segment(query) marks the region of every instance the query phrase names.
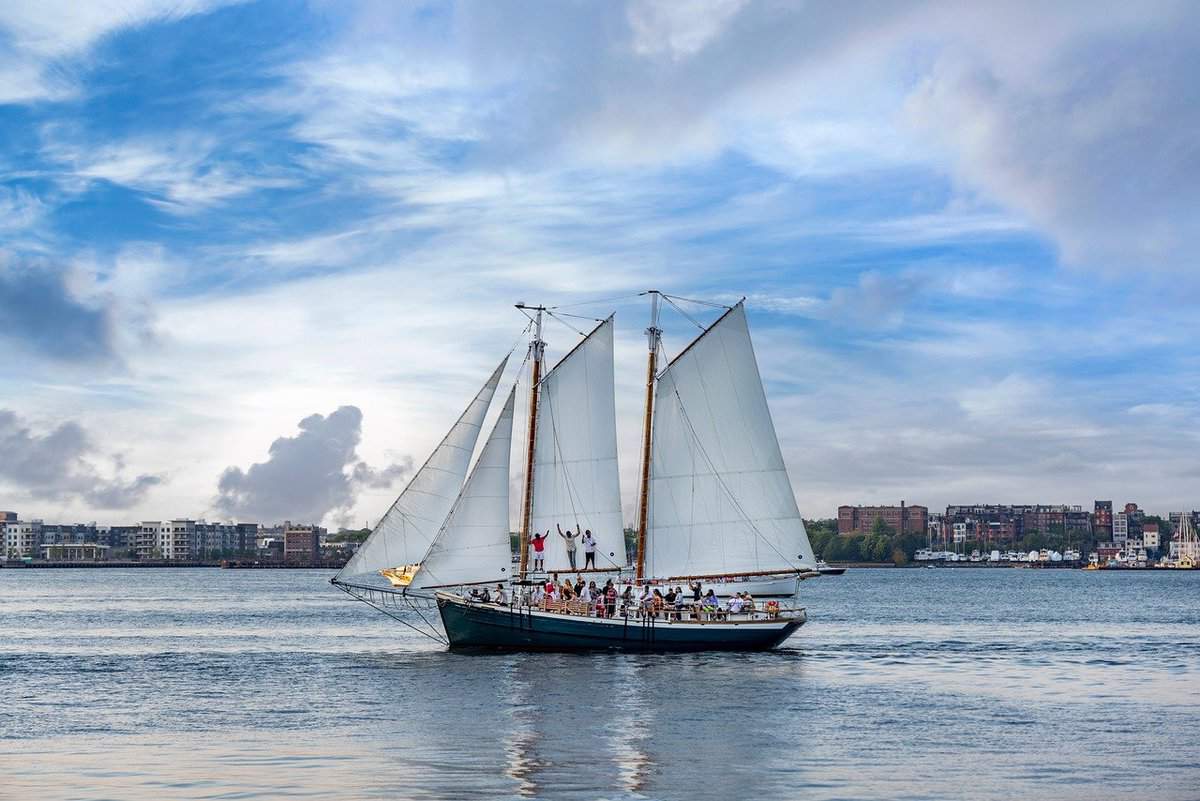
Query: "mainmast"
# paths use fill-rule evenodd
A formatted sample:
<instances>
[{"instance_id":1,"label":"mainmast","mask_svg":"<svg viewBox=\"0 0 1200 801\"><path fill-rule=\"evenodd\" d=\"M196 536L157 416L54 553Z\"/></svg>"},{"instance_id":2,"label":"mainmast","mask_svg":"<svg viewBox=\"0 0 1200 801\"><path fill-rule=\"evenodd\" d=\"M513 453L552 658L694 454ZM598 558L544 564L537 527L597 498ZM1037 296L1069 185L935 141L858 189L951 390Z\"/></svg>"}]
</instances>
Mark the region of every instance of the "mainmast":
<instances>
[{"instance_id":1,"label":"mainmast","mask_svg":"<svg viewBox=\"0 0 1200 801\"><path fill-rule=\"evenodd\" d=\"M531 518L534 486L533 481L539 393L539 387L545 344L542 339L543 306L528 306L523 303L517 303L516 308L536 312L534 337L529 346L532 360L532 374L530 386L530 404L525 482L519 543L520 560L519 567L520 579L524 579L527 573Z\"/></svg>"},{"instance_id":2,"label":"mainmast","mask_svg":"<svg viewBox=\"0 0 1200 801\"><path fill-rule=\"evenodd\" d=\"M656 289L647 292L651 297L651 324L646 330L649 351L648 359L640 484L636 558L635 565L635 580L639 582L643 580L645 572L645 558L648 521L649 487L651 459L653 406L658 350L662 332L658 325L660 294Z\"/></svg>"}]
</instances>

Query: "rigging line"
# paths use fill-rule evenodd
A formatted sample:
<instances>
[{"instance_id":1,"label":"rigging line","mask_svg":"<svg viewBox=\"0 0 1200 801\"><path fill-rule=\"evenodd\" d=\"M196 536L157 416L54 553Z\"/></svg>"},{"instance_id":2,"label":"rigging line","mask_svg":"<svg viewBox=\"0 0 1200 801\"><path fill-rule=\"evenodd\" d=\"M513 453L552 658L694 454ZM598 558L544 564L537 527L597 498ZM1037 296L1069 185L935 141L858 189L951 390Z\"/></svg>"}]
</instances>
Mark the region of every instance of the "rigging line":
<instances>
[{"instance_id":1,"label":"rigging line","mask_svg":"<svg viewBox=\"0 0 1200 801\"><path fill-rule=\"evenodd\" d=\"M646 293L635 293L633 294L615 297L582 301L568 304L561 304L548 308L553 309L575 308L579 306L605 304L613 302L633 299Z\"/></svg>"},{"instance_id":2,"label":"rigging line","mask_svg":"<svg viewBox=\"0 0 1200 801\"><path fill-rule=\"evenodd\" d=\"M405 620L383 606L355 593L346 585L334 583L341 589L353 598L368 605L422 635L443 645L448 645L448 641L443 636L428 632ZM429 625L425 618L421 616L424 622ZM437 631L430 625L431 631ZM408 606L414 609L416 607Z\"/></svg>"},{"instance_id":3,"label":"rigging line","mask_svg":"<svg viewBox=\"0 0 1200 801\"><path fill-rule=\"evenodd\" d=\"M778 550L765 536L745 511L718 471L715 465L709 457L692 424L677 388L674 393L678 402L682 418L691 433L699 452L708 464L720 486L727 494L737 510L757 536L762 540L791 567L798 569L791 559Z\"/></svg>"},{"instance_id":4,"label":"rigging line","mask_svg":"<svg viewBox=\"0 0 1200 801\"><path fill-rule=\"evenodd\" d=\"M727 305L715 302L688 298L680 296L668 295L664 293L660 293L661 296L665 298L671 298L682 301L711 307L725 309L727 310L733 307Z\"/></svg>"},{"instance_id":5,"label":"rigging line","mask_svg":"<svg viewBox=\"0 0 1200 801\"><path fill-rule=\"evenodd\" d=\"M587 315L581 315L563 312L558 312L558 315L565 317L569 317L574 318L591 321L599 323L604 322L606 318L597 318Z\"/></svg>"},{"instance_id":6,"label":"rigging line","mask_svg":"<svg viewBox=\"0 0 1200 801\"><path fill-rule=\"evenodd\" d=\"M555 320L570 330L582 336L586 336L586 333L576 328L559 317L558 315L551 311L546 311L546 313L551 319Z\"/></svg>"},{"instance_id":7,"label":"rigging line","mask_svg":"<svg viewBox=\"0 0 1200 801\"><path fill-rule=\"evenodd\" d=\"M702 332L706 327L685 311L677 304L672 300L670 296L663 295L662 297L679 313L688 320L698 327Z\"/></svg>"}]
</instances>

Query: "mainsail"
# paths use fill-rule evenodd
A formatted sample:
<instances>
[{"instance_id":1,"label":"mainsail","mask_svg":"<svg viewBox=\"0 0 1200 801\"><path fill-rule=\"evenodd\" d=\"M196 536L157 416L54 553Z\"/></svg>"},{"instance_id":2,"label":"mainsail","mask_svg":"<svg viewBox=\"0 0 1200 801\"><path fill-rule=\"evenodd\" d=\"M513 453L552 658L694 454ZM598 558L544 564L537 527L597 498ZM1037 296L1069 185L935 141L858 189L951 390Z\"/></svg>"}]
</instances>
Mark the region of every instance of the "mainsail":
<instances>
[{"instance_id":1,"label":"mainsail","mask_svg":"<svg viewBox=\"0 0 1200 801\"><path fill-rule=\"evenodd\" d=\"M514 386L460 494L409 587L409 591L464 584L507 580L513 571L509 529L509 468L516 387Z\"/></svg>"},{"instance_id":2,"label":"mainsail","mask_svg":"<svg viewBox=\"0 0 1200 801\"><path fill-rule=\"evenodd\" d=\"M796 572L813 568L814 558L784 463L756 360L742 303L735 305L667 366L659 376L654 409L646 560L648 575L659 577L707 576Z\"/></svg>"},{"instance_id":3,"label":"mainsail","mask_svg":"<svg viewBox=\"0 0 1200 801\"><path fill-rule=\"evenodd\" d=\"M507 355L422 467L414 476L362 545L335 578L340 579L416 563L424 556L459 494L486 413L507 362Z\"/></svg>"},{"instance_id":4,"label":"mainsail","mask_svg":"<svg viewBox=\"0 0 1200 801\"><path fill-rule=\"evenodd\" d=\"M597 542L596 567L615 569L626 565L617 455L613 353L613 318L603 321L553 368L540 383L533 476L533 496L530 528L532 532L552 532L547 543L546 570L569 570L565 541L558 536L556 526L591 531ZM584 565L584 547L577 539L577 566Z\"/></svg>"}]
</instances>

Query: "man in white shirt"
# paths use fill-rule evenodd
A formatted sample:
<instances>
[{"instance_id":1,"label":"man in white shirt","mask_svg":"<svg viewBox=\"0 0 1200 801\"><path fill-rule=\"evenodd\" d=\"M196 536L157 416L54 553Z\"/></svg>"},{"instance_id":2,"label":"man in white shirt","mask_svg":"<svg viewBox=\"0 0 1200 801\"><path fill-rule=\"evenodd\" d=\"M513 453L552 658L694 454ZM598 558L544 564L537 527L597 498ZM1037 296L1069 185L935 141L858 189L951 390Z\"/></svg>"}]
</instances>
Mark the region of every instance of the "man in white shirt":
<instances>
[{"instance_id":1,"label":"man in white shirt","mask_svg":"<svg viewBox=\"0 0 1200 801\"><path fill-rule=\"evenodd\" d=\"M498 583L496 586L496 591L492 598L493 602L499 605L504 606L508 605L508 598L502 584Z\"/></svg>"},{"instance_id":2,"label":"man in white shirt","mask_svg":"<svg viewBox=\"0 0 1200 801\"><path fill-rule=\"evenodd\" d=\"M596 541L590 530L585 530L582 541L584 546L585 556L585 563L584 568L595 568L596 546Z\"/></svg>"},{"instance_id":3,"label":"man in white shirt","mask_svg":"<svg viewBox=\"0 0 1200 801\"><path fill-rule=\"evenodd\" d=\"M731 614L739 614L743 611L744 604L743 600L740 594L735 594L728 602L728 609Z\"/></svg>"}]
</instances>

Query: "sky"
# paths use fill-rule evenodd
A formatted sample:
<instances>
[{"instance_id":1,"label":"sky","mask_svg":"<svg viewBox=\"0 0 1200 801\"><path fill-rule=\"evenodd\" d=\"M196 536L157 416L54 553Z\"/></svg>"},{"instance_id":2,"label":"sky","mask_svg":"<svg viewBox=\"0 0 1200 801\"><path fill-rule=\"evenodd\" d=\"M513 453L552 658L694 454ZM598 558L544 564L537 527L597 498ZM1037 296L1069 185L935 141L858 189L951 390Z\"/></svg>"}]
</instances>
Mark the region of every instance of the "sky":
<instances>
[{"instance_id":1,"label":"sky","mask_svg":"<svg viewBox=\"0 0 1200 801\"><path fill-rule=\"evenodd\" d=\"M1200 507L1198 305L1200 301L1200 12L1192 2L861 2L849 4L728 0L432 3L7 0L0 9L0 508L51 521L116 523L174 517L361 524L376 521L504 355L515 346L510 375L524 356L518 302L570 305L583 318L616 313L619 430L626 515L633 520L647 288L725 304L745 296L760 367L801 512L827 518L843 503L1137 503L1154 513ZM667 352L678 352L699 329L671 308L665 318ZM546 336L551 361L579 341L573 328L551 321ZM712 307L683 304L700 325L716 318Z\"/></svg>"}]
</instances>

